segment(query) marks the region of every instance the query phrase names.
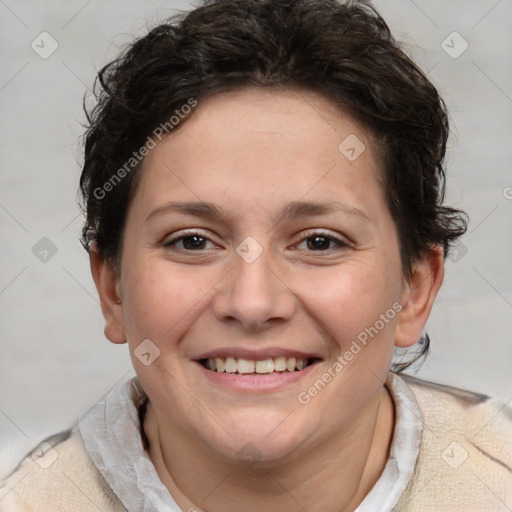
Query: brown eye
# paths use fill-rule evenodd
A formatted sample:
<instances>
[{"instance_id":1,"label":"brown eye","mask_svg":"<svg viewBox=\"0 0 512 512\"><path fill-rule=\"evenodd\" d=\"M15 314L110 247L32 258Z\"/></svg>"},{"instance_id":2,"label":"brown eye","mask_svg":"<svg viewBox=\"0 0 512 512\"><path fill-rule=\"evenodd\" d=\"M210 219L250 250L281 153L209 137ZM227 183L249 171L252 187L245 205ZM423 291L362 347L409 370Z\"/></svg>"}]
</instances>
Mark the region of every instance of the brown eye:
<instances>
[{"instance_id":1,"label":"brown eye","mask_svg":"<svg viewBox=\"0 0 512 512\"><path fill-rule=\"evenodd\" d=\"M326 234L322 233L314 233L314 232L303 239L297 246L298 249L304 249L310 251L320 252L349 247L349 244L331 235Z\"/></svg>"},{"instance_id":2,"label":"brown eye","mask_svg":"<svg viewBox=\"0 0 512 512\"><path fill-rule=\"evenodd\" d=\"M203 249L206 244L206 239L203 237L195 235L191 236L187 236L182 238L183 247L187 250L194 250Z\"/></svg>"},{"instance_id":3,"label":"brown eye","mask_svg":"<svg viewBox=\"0 0 512 512\"><path fill-rule=\"evenodd\" d=\"M330 245L333 240L326 236L322 235L316 235L307 239L307 245L308 249L315 250L326 250L330 248Z\"/></svg>"},{"instance_id":4,"label":"brown eye","mask_svg":"<svg viewBox=\"0 0 512 512\"><path fill-rule=\"evenodd\" d=\"M182 251L199 251L211 249L214 244L210 239L200 234L196 233L191 233L179 236L178 236L167 241L163 243L163 246L167 248L175 248ZM212 246L208 246L209 243Z\"/></svg>"}]
</instances>

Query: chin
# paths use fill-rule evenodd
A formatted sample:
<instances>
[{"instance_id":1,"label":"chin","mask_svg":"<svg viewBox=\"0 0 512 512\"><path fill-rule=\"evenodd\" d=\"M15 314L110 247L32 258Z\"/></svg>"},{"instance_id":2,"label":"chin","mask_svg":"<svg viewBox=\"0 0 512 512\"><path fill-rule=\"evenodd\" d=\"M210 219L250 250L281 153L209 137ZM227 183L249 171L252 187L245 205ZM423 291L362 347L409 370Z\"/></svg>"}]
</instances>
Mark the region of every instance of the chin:
<instances>
[{"instance_id":1,"label":"chin","mask_svg":"<svg viewBox=\"0 0 512 512\"><path fill-rule=\"evenodd\" d=\"M302 429L297 429L296 419L289 423L282 420L287 416L281 416L279 421L261 421L248 424L247 419L239 426L232 424L228 431L233 433L232 437L224 430L221 439L212 442L211 438L206 441L213 450L230 464L240 465L242 467L250 467L265 468L287 463L299 455L303 450L305 444L311 441L313 435Z\"/></svg>"}]
</instances>

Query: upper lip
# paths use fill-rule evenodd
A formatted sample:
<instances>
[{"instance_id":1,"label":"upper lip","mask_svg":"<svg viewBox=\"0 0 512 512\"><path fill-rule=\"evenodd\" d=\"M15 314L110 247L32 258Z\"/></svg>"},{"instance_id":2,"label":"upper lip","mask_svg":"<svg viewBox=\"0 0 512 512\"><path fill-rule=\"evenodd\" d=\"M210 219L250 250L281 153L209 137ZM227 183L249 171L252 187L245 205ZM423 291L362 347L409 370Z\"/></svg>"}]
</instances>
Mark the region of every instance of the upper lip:
<instances>
[{"instance_id":1,"label":"upper lip","mask_svg":"<svg viewBox=\"0 0 512 512\"><path fill-rule=\"evenodd\" d=\"M232 357L238 359L254 360L255 361L267 359L273 359L278 357L310 359L314 358L323 359L323 357L317 352L306 352L290 349L275 347L252 349L244 347L244 348L227 347L223 348L221 347L202 353L193 359L195 360L221 358Z\"/></svg>"}]
</instances>

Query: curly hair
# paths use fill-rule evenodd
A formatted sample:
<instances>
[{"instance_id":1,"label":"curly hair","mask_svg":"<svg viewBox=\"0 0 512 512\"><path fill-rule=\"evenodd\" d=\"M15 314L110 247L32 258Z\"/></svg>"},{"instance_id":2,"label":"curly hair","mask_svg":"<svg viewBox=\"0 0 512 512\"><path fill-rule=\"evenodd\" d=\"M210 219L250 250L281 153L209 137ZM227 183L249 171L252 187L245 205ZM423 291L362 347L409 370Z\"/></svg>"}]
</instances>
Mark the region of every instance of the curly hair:
<instances>
[{"instance_id":1,"label":"curly hair","mask_svg":"<svg viewBox=\"0 0 512 512\"><path fill-rule=\"evenodd\" d=\"M188 13L173 17L127 47L118 58L101 69L95 83L96 106L86 112L89 124L85 136L85 156L80 185L86 220L82 234L82 243L87 250L94 241L101 256L115 267L119 264L123 230L130 201L136 190L141 163L132 156L146 141L151 133L191 99L200 100L215 93L244 86L301 88L318 92L342 107L371 132L380 145L382 181L388 206L397 228L403 272L410 278L414 261L439 244L447 257L451 243L467 230L467 215L463 211L444 205L445 181L444 159L449 129L446 107L433 84L402 50L377 10L368 1L306 0L208 0ZM122 169L123 180L108 188L108 197L97 192Z\"/></svg>"}]
</instances>

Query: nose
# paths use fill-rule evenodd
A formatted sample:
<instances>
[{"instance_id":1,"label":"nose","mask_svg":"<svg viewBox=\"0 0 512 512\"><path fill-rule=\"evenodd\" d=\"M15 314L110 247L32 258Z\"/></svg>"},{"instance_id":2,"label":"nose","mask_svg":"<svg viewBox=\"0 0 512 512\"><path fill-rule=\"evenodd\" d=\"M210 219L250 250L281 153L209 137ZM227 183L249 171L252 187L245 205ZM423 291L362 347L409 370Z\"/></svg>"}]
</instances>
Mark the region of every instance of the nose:
<instances>
[{"instance_id":1,"label":"nose","mask_svg":"<svg viewBox=\"0 0 512 512\"><path fill-rule=\"evenodd\" d=\"M221 283L212 301L212 306L215 317L222 322L237 324L247 330L260 331L278 323L282 323L292 317L296 306L293 292L279 276L277 271L270 268L271 261L263 254L250 264L235 254L235 266Z\"/></svg>"}]
</instances>

